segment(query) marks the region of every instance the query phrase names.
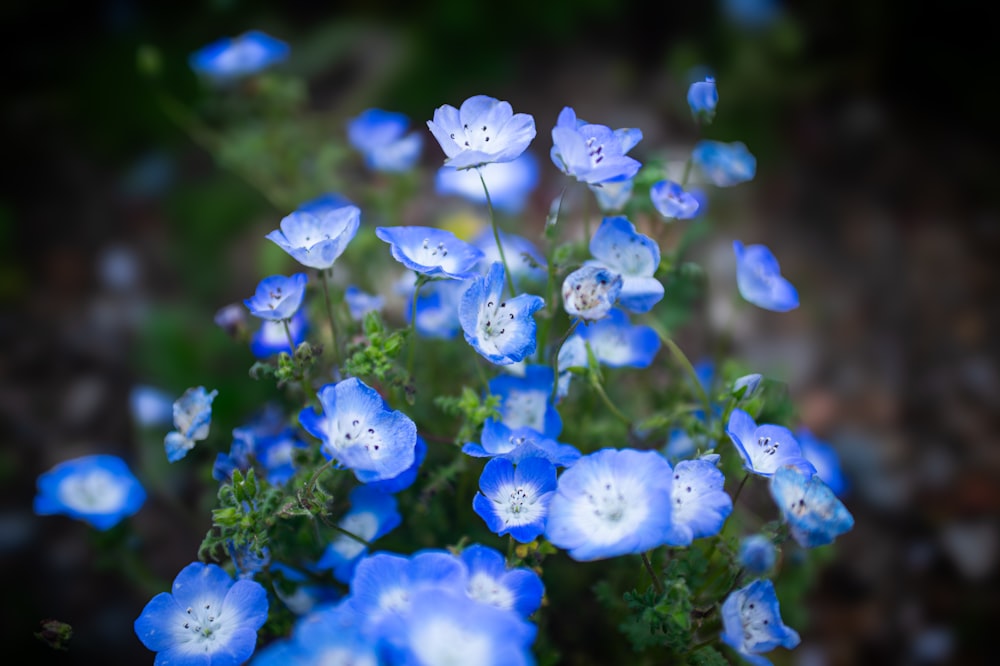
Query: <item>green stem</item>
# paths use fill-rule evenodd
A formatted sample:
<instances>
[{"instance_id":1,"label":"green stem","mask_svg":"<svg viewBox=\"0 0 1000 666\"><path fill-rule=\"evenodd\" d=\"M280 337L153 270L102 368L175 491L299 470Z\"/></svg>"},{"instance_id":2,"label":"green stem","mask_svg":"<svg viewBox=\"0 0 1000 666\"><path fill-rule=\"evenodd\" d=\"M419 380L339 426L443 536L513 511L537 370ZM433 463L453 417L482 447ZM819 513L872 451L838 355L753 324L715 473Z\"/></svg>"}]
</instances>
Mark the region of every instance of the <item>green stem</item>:
<instances>
[{"instance_id":1,"label":"green stem","mask_svg":"<svg viewBox=\"0 0 1000 666\"><path fill-rule=\"evenodd\" d=\"M653 584L658 594L663 596L664 592L663 585L655 571L649 558L647 552L640 553L644 565L652 579Z\"/></svg>"},{"instance_id":2,"label":"green stem","mask_svg":"<svg viewBox=\"0 0 1000 666\"><path fill-rule=\"evenodd\" d=\"M705 412L706 422L711 416L711 403L708 396L703 387L693 366L687 357L679 347L663 330L655 320L649 320L647 323L657 334L660 339L670 350L672 354L689 376L694 385L697 394L704 408Z\"/></svg>"},{"instance_id":3,"label":"green stem","mask_svg":"<svg viewBox=\"0 0 1000 666\"><path fill-rule=\"evenodd\" d=\"M316 392L312 388L308 380L308 374L305 368L301 366L296 358L295 353L296 348L290 328L290 319L284 319L282 322L291 351L291 358L300 375L300 381L307 403L314 400L318 400Z\"/></svg>"},{"instance_id":4,"label":"green stem","mask_svg":"<svg viewBox=\"0 0 1000 666\"><path fill-rule=\"evenodd\" d=\"M680 185L682 189L686 188L687 183L691 172L692 171L693 161L692 157L689 156L685 164L685 167Z\"/></svg>"},{"instance_id":5,"label":"green stem","mask_svg":"<svg viewBox=\"0 0 1000 666\"><path fill-rule=\"evenodd\" d=\"M415 282L412 300L411 309L410 335L411 339L408 355L407 364L407 373L412 379L417 337L416 323L417 321L417 302L419 289L427 282L426 276L422 274L417 274Z\"/></svg>"},{"instance_id":6,"label":"green stem","mask_svg":"<svg viewBox=\"0 0 1000 666\"><path fill-rule=\"evenodd\" d=\"M477 168L476 170L480 178L484 191L492 229L494 237L505 272L508 288L512 298L517 294L514 283L512 274L508 265L497 225L489 191L482 173L481 169Z\"/></svg>"},{"instance_id":7,"label":"green stem","mask_svg":"<svg viewBox=\"0 0 1000 666\"><path fill-rule=\"evenodd\" d=\"M613 414L617 418L623 422L627 427L631 428L631 420L614 405L605 391L601 383L594 381L592 384L600 397L605 404Z\"/></svg>"},{"instance_id":8,"label":"green stem","mask_svg":"<svg viewBox=\"0 0 1000 666\"><path fill-rule=\"evenodd\" d=\"M734 495L733 500L733 505L735 506L743 489L751 475L750 472L747 472L740 483Z\"/></svg>"},{"instance_id":9,"label":"green stem","mask_svg":"<svg viewBox=\"0 0 1000 666\"><path fill-rule=\"evenodd\" d=\"M556 244L555 230L552 238L547 238L546 249L546 261L547 277L546 294L547 298L546 303L547 317L543 318L538 335L538 361L544 361L544 355L547 350L547 343L550 331L557 308L556 287L555 283L556 271L554 259ZM551 224L552 228L556 227L568 185L566 185L560 193L554 221ZM548 236L549 223L547 221L544 236Z\"/></svg>"},{"instance_id":10,"label":"green stem","mask_svg":"<svg viewBox=\"0 0 1000 666\"><path fill-rule=\"evenodd\" d=\"M357 535L345 529L340 526L335 524L329 525L337 532L354 540L370 548L372 544L368 541Z\"/></svg>"},{"instance_id":11,"label":"green stem","mask_svg":"<svg viewBox=\"0 0 1000 666\"><path fill-rule=\"evenodd\" d=\"M330 294L329 279L332 275L333 268L326 270L319 270L324 296L327 313L331 329L332 348L334 359L334 367L340 354L338 343L337 328Z\"/></svg>"}]
</instances>

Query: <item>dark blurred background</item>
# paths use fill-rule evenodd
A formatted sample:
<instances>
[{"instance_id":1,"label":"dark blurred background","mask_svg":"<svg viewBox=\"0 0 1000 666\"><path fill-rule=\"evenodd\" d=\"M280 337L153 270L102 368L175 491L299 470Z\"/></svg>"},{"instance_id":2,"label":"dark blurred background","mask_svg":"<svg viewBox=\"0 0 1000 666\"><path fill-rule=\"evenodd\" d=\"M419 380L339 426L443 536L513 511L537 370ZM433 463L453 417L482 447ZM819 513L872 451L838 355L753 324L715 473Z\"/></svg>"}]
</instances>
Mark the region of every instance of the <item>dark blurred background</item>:
<instances>
[{"instance_id":1,"label":"dark blurred background","mask_svg":"<svg viewBox=\"0 0 1000 666\"><path fill-rule=\"evenodd\" d=\"M7 2L0 11L4 67L1 130L5 170L0 185L0 485L0 570L5 581L0 622L7 649L41 663L149 663L130 626L152 593L194 557L208 519L196 483L154 464L127 406L133 386L152 383L175 395L197 382L259 390L243 378L248 357L210 323L216 308L250 294L259 277L261 236L284 216L250 185L219 166L165 114L140 66L157 71L156 86L189 103L200 94L186 56L208 42L257 27L292 44L289 70L306 78L313 110L343 118L372 105L405 112L419 124L438 106L484 92L536 116L540 156L551 146L548 131L564 104L595 122L643 128L646 137L634 152L642 160L671 147L681 159L697 137L683 98L692 74L701 65L716 73L721 101L711 138L744 141L759 160L757 180L723 196L710 234L691 251L707 267L713 288L698 306L706 324L680 339L691 355L707 354L720 344L761 371L787 381L802 423L838 448L853 485L847 503L858 521L809 595L809 624L786 664L990 664L999 603L1000 489L997 256L1000 249L995 132L998 96L995 36L973 3L951 2L929 8L911 3L846 0L790 4L730 0L650 6L612 0L368 2L97 1L85 3ZM36 476L63 459L94 452L116 452L153 475L154 494L131 535L102 534L62 517L36 518L30 510ZM781 316L733 304L731 238L769 244L803 297L801 309ZM68 653L55 653L31 636L45 617L64 620L77 630ZM146 567L100 555L117 539L140 539ZM222 389L215 410L223 424L238 418ZM542 205L559 191L549 168L538 196ZM427 142L424 164L438 166L437 146Z\"/></svg>"}]
</instances>

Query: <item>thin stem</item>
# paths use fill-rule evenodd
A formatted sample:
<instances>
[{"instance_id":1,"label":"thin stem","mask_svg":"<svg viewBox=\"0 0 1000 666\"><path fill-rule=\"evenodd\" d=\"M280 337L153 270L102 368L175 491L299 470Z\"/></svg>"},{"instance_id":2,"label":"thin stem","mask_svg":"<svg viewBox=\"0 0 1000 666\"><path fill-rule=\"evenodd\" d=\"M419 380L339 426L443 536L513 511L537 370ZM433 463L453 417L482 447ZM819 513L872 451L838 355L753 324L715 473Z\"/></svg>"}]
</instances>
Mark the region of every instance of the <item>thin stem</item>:
<instances>
[{"instance_id":1,"label":"thin stem","mask_svg":"<svg viewBox=\"0 0 1000 666\"><path fill-rule=\"evenodd\" d=\"M581 322L581 318L575 318L567 330L557 343L551 355L553 372L553 386L550 397L550 401L555 403L558 386L558 375L559 371L558 358L560 348L566 341Z\"/></svg>"},{"instance_id":2,"label":"thin stem","mask_svg":"<svg viewBox=\"0 0 1000 666\"><path fill-rule=\"evenodd\" d=\"M680 185L682 189L686 188L687 183L692 170L693 162L692 156L691 158L690 155L685 164L685 167Z\"/></svg>"},{"instance_id":3,"label":"thin stem","mask_svg":"<svg viewBox=\"0 0 1000 666\"><path fill-rule=\"evenodd\" d=\"M414 286L411 308L411 320L410 324L411 334L410 333L411 341L408 353L407 368L407 373L411 378L413 375L413 370L415 355L417 332L416 328L417 316L417 307L418 293L420 288L428 279L422 274L417 274Z\"/></svg>"},{"instance_id":4,"label":"thin stem","mask_svg":"<svg viewBox=\"0 0 1000 666\"><path fill-rule=\"evenodd\" d=\"M649 558L647 552L642 552L640 554L644 565L651 577L654 587L659 595L664 595L664 590L663 585L655 571Z\"/></svg>"},{"instance_id":5,"label":"thin stem","mask_svg":"<svg viewBox=\"0 0 1000 666\"><path fill-rule=\"evenodd\" d=\"M339 357L339 352L337 330L330 292L329 279L332 274L333 268L326 270L320 270L321 281L324 294L324 298L331 331L332 347L334 359L334 364L336 367L336 362Z\"/></svg>"},{"instance_id":6,"label":"thin stem","mask_svg":"<svg viewBox=\"0 0 1000 666\"><path fill-rule=\"evenodd\" d=\"M483 384L485 392L487 396L491 394L489 385L489 381L486 375L482 365L482 361L477 358L474 364L477 370L477 373L480 379Z\"/></svg>"},{"instance_id":7,"label":"thin stem","mask_svg":"<svg viewBox=\"0 0 1000 666\"><path fill-rule=\"evenodd\" d=\"M668 347L675 358L687 373L694 384L696 391L705 411L706 422L711 417L711 403L691 362L679 347L663 330L655 320L649 320L648 323L657 334L663 343Z\"/></svg>"},{"instance_id":8,"label":"thin stem","mask_svg":"<svg viewBox=\"0 0 1000 666\"><path fill-rule=\"evenodd\" d=\"M589 243L591 238L591 228L590 217L592 202L594 195L589 191L584 197L585 201L584 206L584 238L585 242Z\"/></svg>"},{"instance_id":9,"label":"thin stem","mask_svg":"<svg viewBox=\"0 0 1000 666\"><path fill-rule=\"evenodd\" d=\"M600 397L605 404L613 414L617 418L623 422L627 427L631 428L631 420L614 405L600 383L595 381L592 384Z\"/></svg>"},{"instance_id":10,"label":"thin stem","mask_svg":"<svg viewBox=\"0 0 1000 666\"><path fill-rule=\"evenodd\" d=\"M368 547L371 547L372 543L355 534L347 530L336 524L332 524L328 525L336 531Z\"/></svg>"},{"instance_id":11,"label":"thin stem","mask_svg":"<svg viewBox=\"0 0 1000 666\"><path fill-rule=\"evenodd\" d=\"M751 475L751 473L747 472L740 483L734 495L733 500L733 505L735 506L743 489Z\"/></svg>"},{"instance_id":12,"label":"thin stem","mask_svg":"<svg viewBox=\"0 0 1000 666\"><path fill-rule=\"evenodd\" d=\"M316 485L322 473L333 466L336 461L332 458L316 469L306 484L306 488L309 493L313 493Z\"/></svg>"},{"instance_id":13,"label":"thin stem","mask_svg":"<svg viewBox=\"0 0 1000 666\"><path fill-rule=\"evenodd\" d=\"M546 267L547 271L546 300L547 317L542 320L538 336L538 361L544 361L544 355L547 350L547 342L557 307L557 299L555 293L556 287L555 283L556 271L554 260L556 245L555 231L552 238L547 238L546 249ZM550 223L546 220L546 228L542 235L548 237L548 226L556 227L568 185L568 183L562 190L559 196L554 220Z\"/></svg>"},{"instance_id":14,"label":"thin stem","mask_svg":"<svg viewBox=\"0 0 1000 666\"><path fill-rule=\"evenodd\" d=\"M512 274L508 265L496 222L494 211L489 191L482 173L481 168L476 169L483 186L493 234L504 269L508 287L512 298L517 294L514 283Z\"/></svg>"}]
</instances>

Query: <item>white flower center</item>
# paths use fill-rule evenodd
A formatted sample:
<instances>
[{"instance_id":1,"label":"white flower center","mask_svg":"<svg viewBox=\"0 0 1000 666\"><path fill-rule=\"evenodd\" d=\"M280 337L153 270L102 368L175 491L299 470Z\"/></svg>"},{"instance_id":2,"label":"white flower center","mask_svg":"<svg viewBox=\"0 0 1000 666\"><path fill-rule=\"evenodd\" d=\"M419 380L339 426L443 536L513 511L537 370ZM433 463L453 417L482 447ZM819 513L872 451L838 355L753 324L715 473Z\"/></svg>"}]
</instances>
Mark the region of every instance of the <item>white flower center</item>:
<instances>
[{"instance_id":1,"label":"white flower center","mask_svg":"<svg viewBox=\"0 0 1000 666\"><path fill-rule=\"evenodd\" d=\"M103 469L94 469L83 474L79 474L65 478L60 484L58 490L58 497L63 504L76 511L83 513L109 513L120 509L126 501L127 489L115 475Z\"/></svg>"},{"instance_id":2,"label":"white flower center","mask_svg":"<svg viewBox=\"0 0 1000 666\"><path fill-rule=\"evenodd\" d=\"M468 595L478 601L506 610L513 608L514 598L510 590L502 585L497 580L486 574L480 572L472 576L467 588Z\"/></svg>"}]
</instances>

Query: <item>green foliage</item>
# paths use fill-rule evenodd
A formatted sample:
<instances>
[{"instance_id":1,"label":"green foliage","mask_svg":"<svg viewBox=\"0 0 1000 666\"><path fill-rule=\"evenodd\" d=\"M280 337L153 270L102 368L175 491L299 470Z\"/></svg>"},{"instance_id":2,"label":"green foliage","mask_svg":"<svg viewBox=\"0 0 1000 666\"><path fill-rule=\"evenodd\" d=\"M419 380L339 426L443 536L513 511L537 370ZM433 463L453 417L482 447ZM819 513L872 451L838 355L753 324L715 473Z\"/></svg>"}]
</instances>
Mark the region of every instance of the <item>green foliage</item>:
<instances>
[{"instance_id":1,"label":"green foliage","mask_svg":"<svg viewBox=\"0 0 1000 666\"><path fill-rule=\"evenodd\" d=\"M269 540L269 531L273 524L282 499L282 491L271 486L263 480L258 480L252 467L245 475L239 470L234 470L231 484L222 484L217 494L218 507L212 511L213 525L199 548L199 558L205 561L212 559L222 562L228 555L228 548L249 548L252 553L259 556Z\"/></svg>"},{"instance_id":2,"label":"green foliage","mask_svg":"<svg viewBox=\"0 0 1000 666\"><path fill-rule=\"evenodd\" d=\"M482 398L471 388L463 386L461 392L458 396L439 395L434 398L434 404L445 413L460 419L460 425L454 439L455 443L459 445L470 440L474 439L479 429L486 420L492 418L499 418L500 397L492 394L488 394Z\"/></svg>"},{"instance_id":3,"label":"green foliage","mask_svg":"<svg viewBox=\"0 0 1000 666\"><path fill-rule=\"evenodd\" d=\"M390 330L377 312L368 312L363 323L363 338L348 345L348 355L342 369L347 376L354 376L366 381L376 380L380 383L386 383L394 387L403 388L408 396L412 397L413 388L410 384L409 374L395 362L412 332L409 328Z\"/></svg>"}]
</instances>

